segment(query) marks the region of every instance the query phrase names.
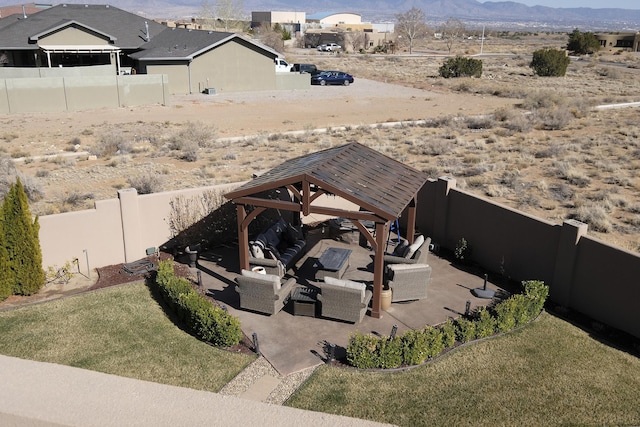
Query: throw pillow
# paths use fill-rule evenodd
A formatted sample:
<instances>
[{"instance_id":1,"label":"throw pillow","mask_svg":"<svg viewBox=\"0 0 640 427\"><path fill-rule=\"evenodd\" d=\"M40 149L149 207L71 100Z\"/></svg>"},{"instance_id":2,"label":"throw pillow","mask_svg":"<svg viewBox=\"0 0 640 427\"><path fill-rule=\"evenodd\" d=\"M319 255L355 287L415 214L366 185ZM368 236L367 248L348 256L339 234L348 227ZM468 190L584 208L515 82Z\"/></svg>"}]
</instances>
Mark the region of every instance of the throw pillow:
<instances>
[{"instance_id":1,"label":"throw pillow","mask_svg":"<svg viewBox=\"0 0 640 427\"><path fill-rule=\"evenodd\" d=\"M393 255L403 257L409 245L407 240L403 239L400 244L396 245L396 246L393 252Z\"/></svg>"},{"instance_id":2,"label":"throw pillow","mask_svg":"<svg viewBox=\"0 0 640 427\"><path fill-rule=\"evenodd\" d=\"M404 258L409 259L411 259L417 250L423 245L424 241L424 236L420 235L415 239L414 243L409 246L406 253L405 252Z\"/></svg>"},{"instance_id":3,"label":"throw pillow","mask_svg":"<svg viewBox=\"0 0 640 427\"><path fill-rule=\"evenodd\" d=\"M242 276L250 278L258 279L262 281L269 282L273 285L275 291L281 289L281 283L280 278L276 275L259 273L248 270L244 270L240 271Z\"/></svg>"},{"instance_id":4,"label":"throw pillow","mask_svg":"<svg viewBox=\"0 0 640 427\"><path fill-rule=\"evenodd\" d=\"M252 257L256 258L257 259L264 259L264 254L262 245L258 242L252 242L250 249Z\"/></svg>"}]
</instances>

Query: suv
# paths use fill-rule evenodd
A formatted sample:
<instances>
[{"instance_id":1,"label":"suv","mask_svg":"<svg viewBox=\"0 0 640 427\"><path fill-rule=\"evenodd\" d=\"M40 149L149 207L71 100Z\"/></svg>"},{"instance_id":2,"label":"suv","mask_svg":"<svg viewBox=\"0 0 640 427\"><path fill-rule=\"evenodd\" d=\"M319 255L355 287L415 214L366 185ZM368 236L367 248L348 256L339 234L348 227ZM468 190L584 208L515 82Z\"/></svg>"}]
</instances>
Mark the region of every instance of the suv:
<instances>
[{"instance_id":1,"label":"suv","mask_svg":"<svg viewBox=\"0 0 640 427\"><path fill-rule=\"evenodd\" d=\"M291 70L293 72L298 72L302 74L307 73L312 75L316 75L320 72L314 64L302 64L294 63Z\"/></svg>"},{"instance_id":2,"label":"suv","mask_svg":"<svg viewBox=\"0 0 640 427\"><path fill-rule=\"evenodd\" d=\"M317 45L317 50L320 51L330 52L340 50L341 46L335 43L330 43L326 44L322 44L318 46Z\"/></svg>"}]
</instances>

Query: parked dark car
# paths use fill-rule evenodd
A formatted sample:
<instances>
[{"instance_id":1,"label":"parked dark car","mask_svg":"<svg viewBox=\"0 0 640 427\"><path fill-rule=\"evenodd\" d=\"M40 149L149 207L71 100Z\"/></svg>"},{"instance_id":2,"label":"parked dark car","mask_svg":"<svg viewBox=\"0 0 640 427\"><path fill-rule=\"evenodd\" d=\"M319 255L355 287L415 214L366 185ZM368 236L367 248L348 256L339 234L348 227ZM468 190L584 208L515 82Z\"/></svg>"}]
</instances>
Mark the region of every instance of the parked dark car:
<instances>
[{"instance_id":1,"label":"parked dark car","mask_svg":"<svg viewBox=\"0 0 640 427\"><path fill-rule=\"evenodd\" d=\"M316 65L312 64L301 64L295 63L297 64L293 64L293 66L291 70L292 72L307 73L313 75L320 73L322 71L317 69Z\"/></svg>"},{"instance_id":2,"label":"parked dark car","mask_svg":"<svg viewBox=\"0 0 640 427\"><path fill-rule=\"evenodd\" d=\"M354 78L349 74L343 72L337 71L323 71L311 77L311 84L316 85L343 85L347 86L354 82Z\"/></svg>"}]
</instances>

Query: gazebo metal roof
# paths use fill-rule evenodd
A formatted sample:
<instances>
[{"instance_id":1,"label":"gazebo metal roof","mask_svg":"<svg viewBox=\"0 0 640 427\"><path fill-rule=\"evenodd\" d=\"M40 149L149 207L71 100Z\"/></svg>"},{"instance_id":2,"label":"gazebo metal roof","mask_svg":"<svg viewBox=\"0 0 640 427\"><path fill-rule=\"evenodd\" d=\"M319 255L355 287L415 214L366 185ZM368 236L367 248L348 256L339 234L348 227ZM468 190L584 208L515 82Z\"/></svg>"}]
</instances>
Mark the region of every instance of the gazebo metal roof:
<instances>
[{"instance_id":1,"label":"gazebo metal roof","mask_svg":"<svg viewBox=\"0 0 640 427\"><path fill-rule=\"evenodd\" d=\"M428 178L424 173L401 163L359 143L350 143L344 145L313 153L289 160L225 195L236 204L238 216L238 236L241 268L249 269L248 225L255 217L269 208L274 208L297 212L307 215L314 213L342 216L351 220L366 238L375 252L374 263L374 287L371 316L381 317L380 301L383 283L383 250L390 223L399 218L408 207L408 222L407 239L413 243L415 224L415 211L417 194ZM331 194L342 198L360 207L358 212L320 206L313 203L323 194ZM276 200L265 198L265 192L285 187L293 196L293 201ZM361 222L366 219L375 223L375 231L372 235ZM249 214L247 206L251 207Z\"/></svg>"}]
</instances>

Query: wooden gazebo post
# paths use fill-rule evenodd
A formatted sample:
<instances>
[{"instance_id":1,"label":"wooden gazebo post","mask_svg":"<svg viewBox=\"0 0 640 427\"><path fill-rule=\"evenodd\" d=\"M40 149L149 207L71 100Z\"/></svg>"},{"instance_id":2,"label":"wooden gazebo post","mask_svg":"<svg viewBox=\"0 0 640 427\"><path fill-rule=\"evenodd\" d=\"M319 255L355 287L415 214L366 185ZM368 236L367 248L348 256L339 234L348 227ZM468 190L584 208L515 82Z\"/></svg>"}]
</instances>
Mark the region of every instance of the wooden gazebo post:
<instances>
[{"instance_id":1,"label":"wooden gazebo post","mask_svg":"<svg viewBox=\"0 0 640 427\"><path fill-rule=\"evenodd\" d=\"M381 301L381 297L384 281L384 257L383 248L385 248L385 240L388 233L389 222L384 223L376 223L375 234L376 232L374 249L375 253L374 260L374 270L373 293L371 313L371 317L378 318L382 318Z\"/></svg>"}]
</instances>

